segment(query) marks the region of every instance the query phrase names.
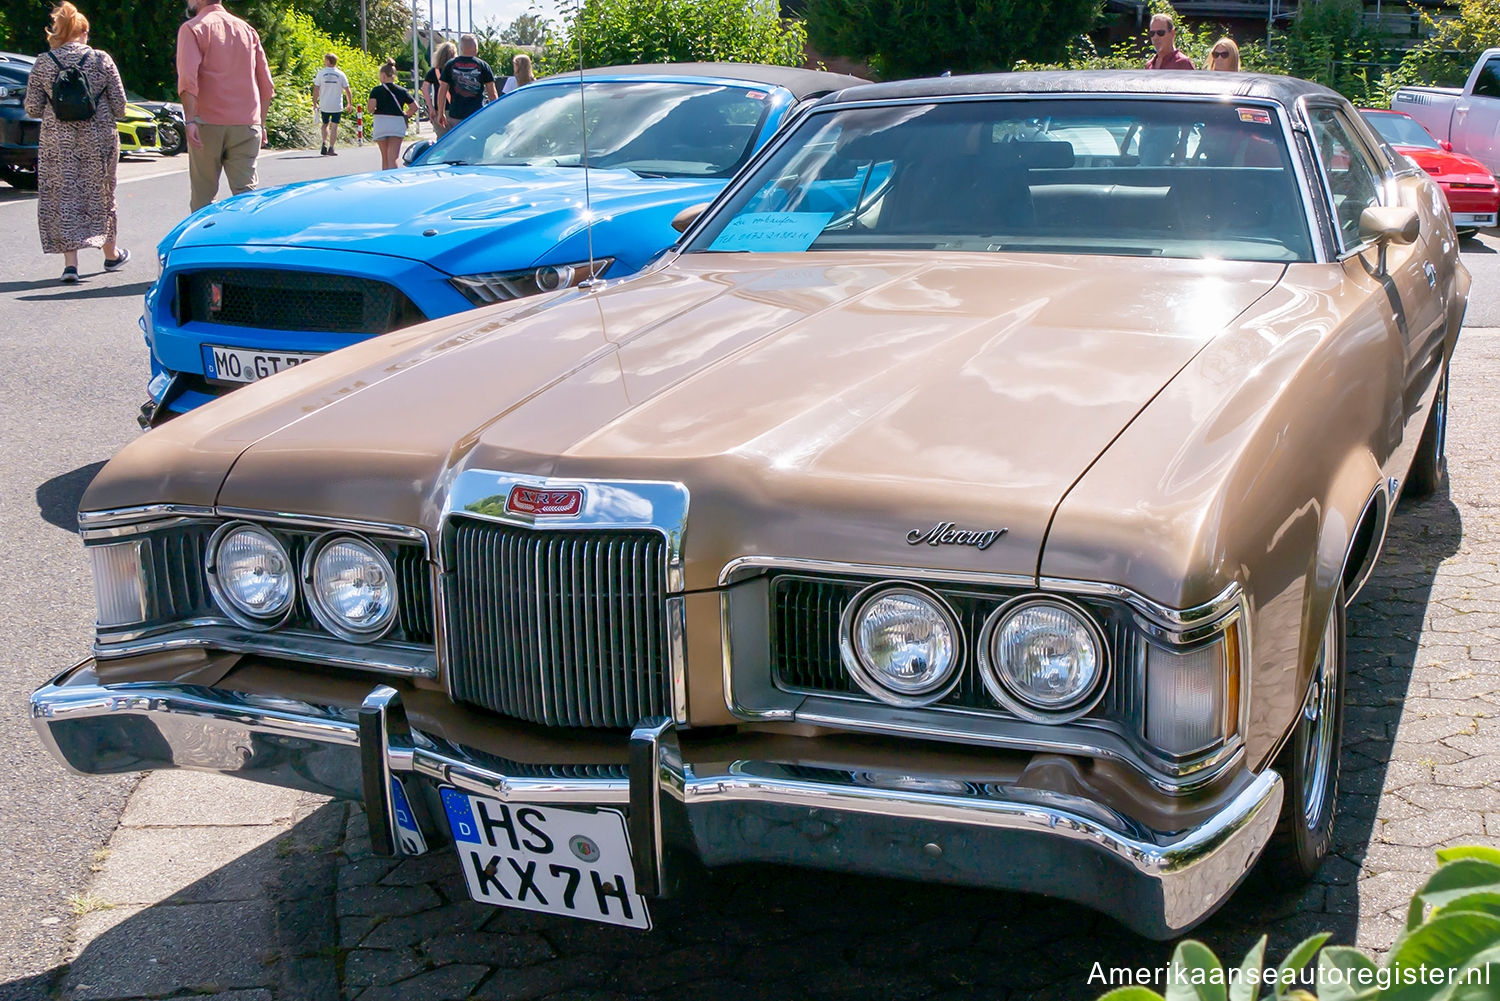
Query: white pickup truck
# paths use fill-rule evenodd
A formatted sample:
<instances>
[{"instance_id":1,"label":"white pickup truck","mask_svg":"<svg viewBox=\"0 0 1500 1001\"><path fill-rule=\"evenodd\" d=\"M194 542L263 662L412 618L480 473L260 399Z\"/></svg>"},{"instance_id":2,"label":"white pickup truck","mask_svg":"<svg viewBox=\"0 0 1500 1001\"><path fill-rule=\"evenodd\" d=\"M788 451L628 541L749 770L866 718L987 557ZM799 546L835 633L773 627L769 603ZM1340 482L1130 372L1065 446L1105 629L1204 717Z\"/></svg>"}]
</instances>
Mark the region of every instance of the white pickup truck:
<instances>
[{"instance_id":1,"label":"white pickup truck","mask_svg":"<svg viewBox=\"0 0 1500 1001\"><path fill-rule=\"evenodd\" d=\"M1485 50L1471 71L1464 88L1402 87L1392 96L1391 109L1410 114L1439 140L1451 144L1451 151L1466 154L1478 160L1493 173L1500 174L1500 47Z\"/></svg>"}]
</instances>

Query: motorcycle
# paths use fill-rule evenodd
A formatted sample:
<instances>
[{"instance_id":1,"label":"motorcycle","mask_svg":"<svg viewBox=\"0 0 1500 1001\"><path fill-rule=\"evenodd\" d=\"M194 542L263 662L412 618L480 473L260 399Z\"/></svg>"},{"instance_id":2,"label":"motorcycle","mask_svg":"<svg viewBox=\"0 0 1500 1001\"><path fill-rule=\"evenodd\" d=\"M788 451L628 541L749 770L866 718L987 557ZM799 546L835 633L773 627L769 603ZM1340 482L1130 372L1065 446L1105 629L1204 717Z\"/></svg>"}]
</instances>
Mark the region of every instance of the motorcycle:
<instances>
[{"instance_id":1,"label":"motorcycle","mask_svg":"<svg viewBox=\"0 0 1500 1001\"><path fill-rule=\"evenodd\" d=\"M161 155L173 157L186 151L186 137L184 117L179 105L165 104L154 110Z\"/></svg>"}]
</instances>

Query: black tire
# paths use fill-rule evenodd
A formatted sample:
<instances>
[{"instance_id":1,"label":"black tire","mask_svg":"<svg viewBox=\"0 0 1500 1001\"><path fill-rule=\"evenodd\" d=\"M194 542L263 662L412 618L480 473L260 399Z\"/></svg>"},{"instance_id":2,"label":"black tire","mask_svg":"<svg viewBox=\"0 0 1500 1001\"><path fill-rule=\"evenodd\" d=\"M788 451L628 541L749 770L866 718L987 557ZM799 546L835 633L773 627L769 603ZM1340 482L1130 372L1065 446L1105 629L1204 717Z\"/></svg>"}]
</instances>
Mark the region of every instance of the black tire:
<instances>
[{"instance_id":1,"label":"black tire","mask_svg":"<svg viewBox=\"0 0 1500 1001\"><path fill-rule=\"evenodd\" d=\"M159 122L157 128L158 141L161 155L166 156L175 156L184 152L186 148L185 130L178 127L175 123Z\"/></svg>"},{"instance_id":2,"label":"black tire","mask_svg":"<svg viewBox=\"0 0 1500 1001\"><path fill-rule=\"evenodd\" d=\"M1278 824L1266 852L1266 865L1261 868L1266 877L1276 883L1304 884L1314 876L1330 849L1336 812L1345 694L1345 641L1346 619L1342 586L1337 590L1319 651L1319 669L1315 669L1292 733L1275 766L1285 781L1284 796ZM1313 751L1314 741L1327 756ZM1308 714L1316 707L1316 719Z\"/></svg>"},{"instance_id":3,"label":"black tire","mask_svg":"<svg viewBox=\"0 0 1500 1001\"><path fill-rule=\"evenodd\" d=\"M1449 365L1445 361L1440 372L1438 386L1431 411L1403 490L1407 495L1419 498L1431 496L1446 491L1448 484L1448 473L1446 455L1446 429L1449 407Z\"/></svg>"},{"instance_id":4,"label":"black tire","mask_svg":"<svg viewBox=\"0 0 1500 1001\"><path fill-rule=\"evenodd\" d=\"M35 191L38 184L36 167L26 168L14 165L0 165L0 179L20 190Z\"/></svg>"}]
</instances>

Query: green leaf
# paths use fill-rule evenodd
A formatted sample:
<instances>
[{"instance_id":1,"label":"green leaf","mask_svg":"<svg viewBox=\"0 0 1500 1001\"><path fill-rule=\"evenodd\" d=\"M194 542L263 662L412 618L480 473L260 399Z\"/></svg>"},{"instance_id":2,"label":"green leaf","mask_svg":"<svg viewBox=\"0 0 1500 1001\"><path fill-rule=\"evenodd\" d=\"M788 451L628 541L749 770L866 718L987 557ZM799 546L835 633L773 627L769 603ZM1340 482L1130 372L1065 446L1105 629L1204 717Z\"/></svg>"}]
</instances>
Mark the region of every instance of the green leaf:
<instances>
[{"instance_id":1,"label":"green leaf","mask_svg":"<svg viewBox=\"0 0 1500 1001\"><path fill-rule=\"evenodd\" d=\"M1500 893L1489 891L1476 891L1450 902L1433 912L1432 917L1435 917L1467 911L1500 916Z\"/></svg>"},{"instance_id":2,"label":"green leaf","mask_svg":"<svg viewBox=\"0 0 1500 1001\"><path fill-rule=\"evenodd\" d=\"M1128 986L1113 990L1101 997L1098 1001L1166 1001L1158 993L1142 986Z\"/></svg>"},{"instance_id":3,"label":"green leaf","mask_svg":"<svg viewBox=\"0 0 1500 1001\"><path fill-rule=\"evenodd\" d=\"M1435 852L1440 863L1447 863L1463 859L1476 859L1500 865L1500 848L1477 845L1468 845L1439 849Z\"/></svg>"},{"instance_id":4,"label":"green leaf","mask_svg":"<svg viewBox=\"0 0 1500 1001\"><path fill-rule=\"evenodd\" d=\"M1288 985L1288 972L1298 973L1308 964L1332 934L1324 932L1311 936L1293 948L1279 969L1273 994L1277 1001L1284 997Z\"/></svg>"},{"instance_id":5,"label":"green leaf","mask_svg":"<svg viewBox=\"0 0 1500 1001\"><path fill-rule=\"evenodd\" d=\"M1347 946L1329 946L1324 948L1319 958L1319 979L1320 1001L1350 1001L1378 990L1378 965L1358 950Z\"/></svg>"},{"instance_id":6,"label":"green leaf","mask_svg":"<svg viewBox=\"0 0 1500 1001\"><path fill-rule=\"evenodd\" d=\"M1261 981L1261 974L1264 968L1264 959L1268 938L1264 934L1247 954L1240 967L1239 979L1229 985L1229 1001L1255 1001L1258 986Z\"/></svg>"},{"instance_id":7,"label":"green leaf","mask_svg":"<svg viewBox=\"0 0 1500 1001\"><path fill-rule=\"evenodd\" d=\"M1500 980L1500 948L1490 948L1479 953L1465 965L1464 972L1446 987L1440 998L1444 1001L1494 1001Z\"/></svg>"},{"instance_id":8,"label":"green leaf","mask_svg":"<svg viewBox=\"0 0 1500 1001\"><path fill-rule=\"evenodd\" d=\"M1500 892L1500 864L1473 858L1460 858L1443 864L1413 897L1408 912L1407 929L1412 930L1422 923L1427 906L1441 907L1475 891Z\"/></svg>"},{"instance_id":9,"label":"green leaf","mask_svg":"<svg viewBox=\"0 0 1500 1001\"><path fill-rule=\"evenodd\" d=\"M1500 917L1476 912L1462 912L1436 917L1408 933L1389 957L1387 966L1398 978L1405 969L1412 971L1463 968L1478 954L1500 946ZM1380 994L1381 1001L1427 1001L1436 995L1431 982L1424 984L1420 982L1413 984L1394 983Z\"/></svg>"},{"instance_id":10,"label":"green leaf","mask_svg":"<svg viewBox=\"0 0 1500 1001\"><path fill-rule=\"evenodd\" d=\"M1165 1001L1227 1001L1222 965L1212 951L1202 943L1194 940L1183 940L1175 949L1169 969ZM1182 975L1176 974L1179 969L1184 971Z\"/></svg>"}]
</instances>

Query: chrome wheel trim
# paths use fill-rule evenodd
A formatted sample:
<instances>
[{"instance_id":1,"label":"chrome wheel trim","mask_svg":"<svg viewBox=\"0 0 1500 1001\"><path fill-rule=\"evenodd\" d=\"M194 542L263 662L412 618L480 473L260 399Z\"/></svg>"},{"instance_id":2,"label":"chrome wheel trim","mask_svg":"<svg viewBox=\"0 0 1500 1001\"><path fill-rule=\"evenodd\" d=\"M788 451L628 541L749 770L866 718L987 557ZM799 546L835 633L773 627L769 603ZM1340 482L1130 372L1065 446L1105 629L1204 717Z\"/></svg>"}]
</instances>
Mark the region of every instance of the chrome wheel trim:
<instances>
[{"instance_id":1,"label":"chrome wheel trim","mask_svg":"<svg viewBox=\"0 0 1500 1001\"><path fill-rule=\"evenodd\" d=\"M1302 764L1302 810L1304 823L1309 830L1316 830L1323 813L1336 748L1334 742L1336 698L1338 681L1336 652L1339 640L1337 614L1330 613L1311 684L1304 702L1301 725L1306 733Z\"/></svg>"}]
</instances>

